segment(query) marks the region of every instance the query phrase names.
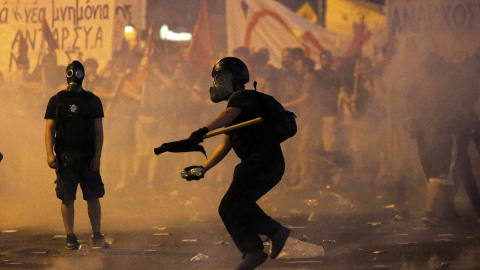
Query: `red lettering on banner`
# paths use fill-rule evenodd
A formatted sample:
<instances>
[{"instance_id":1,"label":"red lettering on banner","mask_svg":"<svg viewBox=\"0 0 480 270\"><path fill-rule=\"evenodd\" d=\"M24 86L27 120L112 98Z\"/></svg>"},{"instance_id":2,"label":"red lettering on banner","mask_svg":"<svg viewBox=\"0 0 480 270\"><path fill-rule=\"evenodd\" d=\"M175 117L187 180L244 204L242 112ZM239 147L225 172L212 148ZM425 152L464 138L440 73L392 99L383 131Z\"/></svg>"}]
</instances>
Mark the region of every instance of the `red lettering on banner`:
<instances>
[{"instance_id":1,"label":"red lettering on banner","mask_svg":"<svg viewBox=\"0 0 480 270\"><path fill-rule=\"evenodd\" d=\"M249 23L246 30L245 35L244 42L245 46L250 47L251 40L253 31L259 22L261 18L270 17L274 19L280 23L289 33L294 34L283 18L279 14L269 10L262 10L255 13ZM310 43L315 47L321 51L325 49L310 31L306 31L302 37L306 41ZM305 54L308 58L310 55L310 49L304 42L300 42L302 46L305 50Z\"/></svg>"},{"instance_id":2,"label":"red lettering on banner","mask_svg":"<svg viewBox=\"0 0 480 270\"><path fill-rule=\"evenodd\" d=\"M260 11L255 13L249 23L246 31L245 36L244 42L245 46L249 47L251 40L251 36L254 29L259 22L261 18L266 17L271 17L275 19L286 29L291 33L293 34L291 30L283 19L280 15L272 11L268 10L262 10Z\"/></svg>"},{"instance_id":3,"label":"red lettering on banner","mask_svg":"<svg viewBox=\"0 0 480 270\"><path fill-rule=\"evenodd\" d=\"M310 31L306 31L303 36L305 39L306 40L313 44L317 49L321 51L325 50L321 43L320 43Z\"/></svg>"},{"instance_id":4,"label":"red lettering on banner","mask_svg":"<svg viewBox=\"0 0 480 270\"><path fill-rule=\"evenodd\" d=\"M270 17L274 19L287 30L290 34L295 35L283 18L277 13L270 10L260 10L253 15L252 18L248 24L247 29L245 33L244 44L245 46L250 47L252 36L253 31L262 18L266 17ZM356 32L344 56L349 56L353 54L361 52L362 46L368 41L372 34L365 26L363 22L362 22L360 31L356 31ZM298 41L305 50L305 56L310 57L311 52L310 47L306 45L310 43L314 47L320 51L326 50L320 42L310 31L305 31L301 38L303 39Z\"/></svg>"}]
</instances>

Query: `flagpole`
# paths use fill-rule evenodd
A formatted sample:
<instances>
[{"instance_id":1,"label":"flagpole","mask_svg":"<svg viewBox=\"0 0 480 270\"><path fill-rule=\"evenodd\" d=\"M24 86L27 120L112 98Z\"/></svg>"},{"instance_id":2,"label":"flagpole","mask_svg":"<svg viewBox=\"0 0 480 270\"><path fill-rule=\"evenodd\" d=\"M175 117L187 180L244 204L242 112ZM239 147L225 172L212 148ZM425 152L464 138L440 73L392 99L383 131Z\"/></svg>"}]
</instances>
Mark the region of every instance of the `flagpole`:
<instances>
[{"instance_id":1,"label":"flagpole","mask_svg":"<svg viewBox=\"0 0 480 270\"><path fill-rule=\"evenodd\" d=\"M115 101L124 84L126 74L122 74L119 80L118 79L118 83L114 89L112 98L107 105L105 109L105 115L108 115L109 110L110 112L111 107Z\"/></svg>"},{"instance_id":2,"label":"flagpole","mask_svg":"<svg viewBox=\"0 0 480 270\"><path fill-rule=\"evenodd\" d=\"M318 0L317 4L318 6L318 15L319 21L318 19L318 24L323 27L326 27L325 22L326 3L326 0Z\"/></svg>"},{"instance_id":3,"label":"flagpole","mask_svg":"<svg viewBox=\"0 0 480 270\"><path fill-rule=\"evenodd\" d=\"M259 117L257 118L240 123L229 127L221 128L214 130L213 130L209 132L203 136L204 139L223 134L239 129L244 128L248 126L264 122L262 117Z\"/></svg>"},{"instance_id":4,"label":"flagpole","mask_svg":"<svg viewBox=\"0 0 480 270\"><path fill-rule=\"evenodd\" d=\"M142 88L142 93L141 91L142 98L140 104L140 105L142 108L145 107L145 103L146 87L146 83L143 83Z\"/></svg>"}]
</instances>

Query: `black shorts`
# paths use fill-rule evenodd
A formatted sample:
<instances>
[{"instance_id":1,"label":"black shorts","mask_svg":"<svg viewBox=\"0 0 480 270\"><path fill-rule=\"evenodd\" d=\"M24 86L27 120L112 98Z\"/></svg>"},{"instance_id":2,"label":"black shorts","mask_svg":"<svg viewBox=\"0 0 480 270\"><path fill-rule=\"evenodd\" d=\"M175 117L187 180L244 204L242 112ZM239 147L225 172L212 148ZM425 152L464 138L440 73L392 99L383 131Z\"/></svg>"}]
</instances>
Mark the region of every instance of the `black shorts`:
<instances>
[{"instance_id":1,"label":"black shorts","mask_svg":"<svg viewBox=\"0 0 480 270\"><path fill-rule=\"evenodd\" d=\"M429 132L417 138L417 143L420 160L425 175L428 181L431 179L444 179L446 184L447 183L453 184L447 180L449 180L452 158L452 148L454 144L452 134L446 131L444 132Z\"/></svg>"},{"instance_id":2,"label":"black shorts","mask_svg":"<svg viewBox=\"0 0 480 270\"><path fill-rule=\"evenodd\" d=\"M87 160L79 160L71 164L66 165L60 157L59 160L60 167L57 171L56 192L57 198L64 200L75 200L78 185L79 183L83 194L83 199L86 200L93 198L100 198L104 196L105 192L104 186L99 171L94 172L90 170L90 162Z\"/></svg>"}]
</instances>

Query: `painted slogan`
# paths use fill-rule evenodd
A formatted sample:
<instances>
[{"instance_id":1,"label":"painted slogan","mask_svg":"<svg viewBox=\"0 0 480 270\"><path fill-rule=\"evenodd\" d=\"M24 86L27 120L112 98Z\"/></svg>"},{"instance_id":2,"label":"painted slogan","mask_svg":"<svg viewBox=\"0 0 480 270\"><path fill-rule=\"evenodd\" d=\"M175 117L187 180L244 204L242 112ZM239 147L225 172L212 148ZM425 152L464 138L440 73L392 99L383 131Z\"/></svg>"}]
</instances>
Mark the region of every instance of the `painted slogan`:
<instances>
[{"instance_id":1,"label":"painted slogan","mask_svg":"<svg viewBox=\"0 0 480 270\"><path fill-rule=\"evenodd\" d=\"M39 57L48 52L57 54L57 65L66 65L73 59L85 60L92 57L97 60L100 66L104 66L111 56L113 25L115 8L113 0L100 0L96 1L86 0L5 0L0 2L0 38L2 42L0 46L0 71L6 75L16 70L20 60L24 62L28 61L31 70L35 67Z\"/></svg>"},{"instance_id":2,"label":"painted slogan","mask_svg":"<svg viewBox=\"0 0 480 270\"><path fill-rule=\"evenodd\" d=\"M115 0L115 18L113 32L113 43L112 41L113 50L119 50L121 47L125 26L133 26L137 30L145 30L146 28L145 15L146 17L146 0Z\"/></svg>"},{"instance_id":3,"label":"painted slogan","mask_svg":"<svg viewBox=\"0 0 480 270\"><path fill-rule=\"evenodd\" d=\"M426 0L422 1L406 0L390 0L388 3L388 31L390 37L405 38L416 38L418 42L422 40L446 59L457 62L469 57L477 50L480 45L480 0Z\"/></svg>"}]
</instances>

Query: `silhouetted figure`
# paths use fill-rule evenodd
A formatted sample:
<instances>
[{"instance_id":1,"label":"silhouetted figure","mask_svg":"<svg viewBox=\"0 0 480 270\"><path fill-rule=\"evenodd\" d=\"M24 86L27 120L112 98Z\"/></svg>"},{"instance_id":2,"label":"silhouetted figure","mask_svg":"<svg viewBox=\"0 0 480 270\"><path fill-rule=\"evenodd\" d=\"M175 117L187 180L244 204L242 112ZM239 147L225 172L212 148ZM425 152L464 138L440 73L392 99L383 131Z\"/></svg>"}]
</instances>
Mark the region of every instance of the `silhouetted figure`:
<instances>
[{"instance_id":1,"label":"silhouetted figure","mask_svg":"<svg viewBox=\"0 0 480 270\"><path fill-rule=\"evenodd\" d=\"M272 240L272 252L269 256L273 259L279 255L288 237L290 230L271 218L255 203L280 181L286 168L280 144L266 134L266 125L259 124L225 134L223 141L214 152L202 166L193 166L185 168L187 180L198 180L203 178L204 174L224 158L232 148L242 161L235 168L232 182L219 207L219 213L226 227L237 247L243 254L244 259L235 269L253 269L265 262L268 256L263 252L264 246L259 234L266 235ZM264 114L259 95L256 91L245 90L244 84L249 81L249 74L247 66L239 59L234 57L226 57L217 62L213 67L212 74L214 81L213 85L210 89L211 98L214 103L228 100L227 108L205 127L192 133L188 140L196 145L204 140L202 136L211 130L226 126L230 126L259 117Z\"/></svg>"},{"instance_id":2,"label":"silhouetted figure","mask_svg":"<svg viewBox=\"0 0 480 270\"><path fill-rule=\"evenodd\" d=\"M61 209L65 228L67 235L67 242L65 248L69 250L77 250L80 245L74 233L74 203L76 199L76 193L79 183L83 193L83 199L87 201L88 207L88 214L91 222L93 234L93 247L108 248L108 244L101 233L101 208L99 200L105 193L104 186L99 172L103 141L103 133L102 118L104 117L102 104L99 98L92 93L83 89L82 84L85 74L84 66L78 61L74 61L67 66L66 73L68 88L58 93L51 98L48 104L45 115L46 123L45 140L48 166L56 171L57 175L56 186L57 197L62 200Z\"/></svg>"},{"instance_id":3,"label":"silhouetted figure","mask_svg":"<svg viewBox=\"0 0 480 270\"><path fill-rule=\"evenodd\" d=\"M480 121L474 110L480 95L480 82L477 75L479 70L478 55L460 64L451 64L453 67L451 71L454 79L454 84L452 84L451 93L450 106L447 106L452 118L451 120L454 137L453 148L452 174L455 181L455 191L462 182L468 196L475 214L477 218L480 218L480 196L479 191L473 171L468 149L471 139L475 142L480 153ZM453 203L455 192L454 190L450 201L447 206L445 215L456 217L457 214Z\"/></svg>"},{"instance_id":4,"label":"silhouetted figure","mask_svg":"<svg viewBox=\"0 0 480 270\"><path fill-rule=\"evenodd\" d=\"M419 81L414 83L409 90L408 95L407 108L409 113L412 137L416 139L421 164L427 180L427 195L425 213L421 221L429 225L437 226L444 220L453 218L445 215L447 209L451 204L452 193L454 192L454 183L453 179L450 175L450 171L452 163L452 150L454 146L453 131L451 120L453 116L449 107L454 81L451 77L452 75L449 68L449 64L435 54L427 55L425 63L425 68L427 76L425 80Z\"/></svg>"},{"instance_id":5,"label":"silhouetted figure","mask_svg":"<svg viewBox=\"0 0 480 270\"><path fill-rule=\"evenodd\" d=\"M315 86L315 91L312 91L312 103L318 107L318 112L321 117L319 120L321 127L322 150L325 156L333 161L338 160L337 153L337 131L339 118L338 101L341 84L338 72L332 69L333 59L333 55L328 51L322 51L319 56L321 69L317 73L317 83Z\"/></svg>"}]
</instances>

